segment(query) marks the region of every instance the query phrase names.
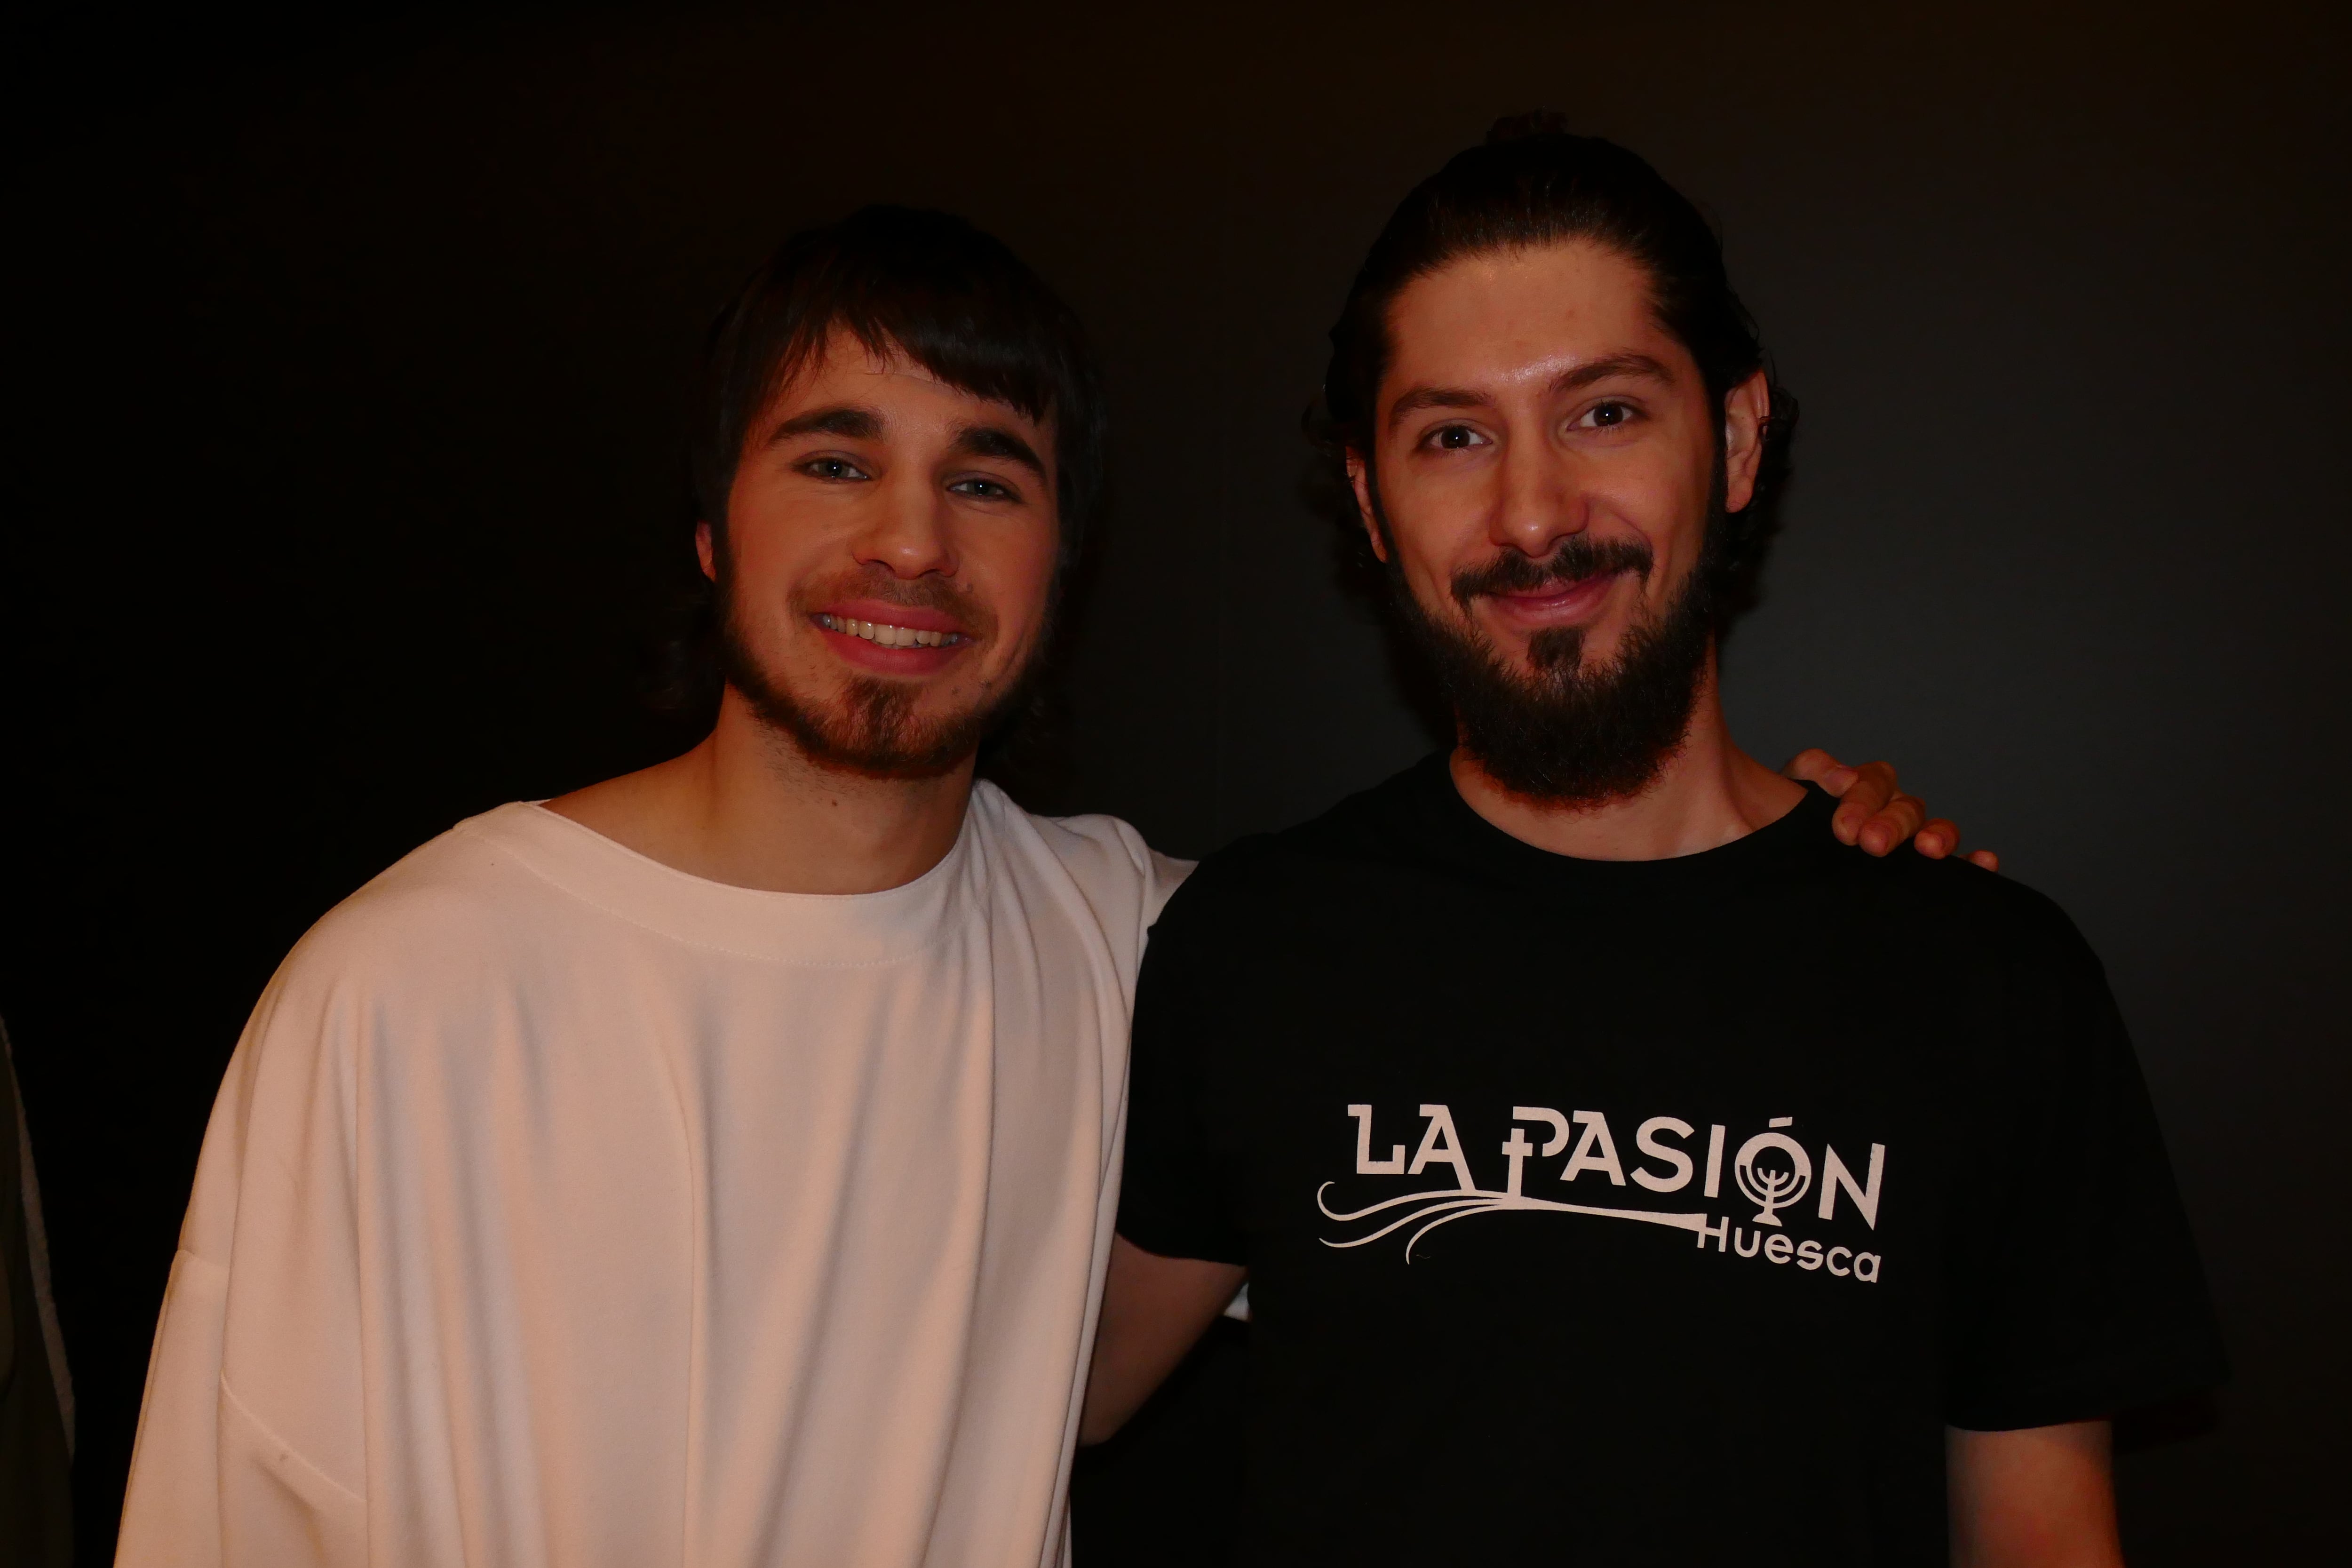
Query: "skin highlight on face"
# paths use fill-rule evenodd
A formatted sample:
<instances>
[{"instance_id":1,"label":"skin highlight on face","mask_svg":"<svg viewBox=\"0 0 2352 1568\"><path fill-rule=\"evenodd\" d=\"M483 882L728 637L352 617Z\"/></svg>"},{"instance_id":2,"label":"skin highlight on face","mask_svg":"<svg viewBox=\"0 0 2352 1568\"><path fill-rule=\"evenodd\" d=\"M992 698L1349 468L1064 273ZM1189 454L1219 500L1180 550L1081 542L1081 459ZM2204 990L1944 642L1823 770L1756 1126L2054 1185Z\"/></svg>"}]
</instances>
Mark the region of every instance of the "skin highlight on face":
<instances>
[{"instance_id":1,"label":"skin highlight on face","mask_svg":"<svg viewBox=\"0 0 2352 1568\"><path fill-rule=\"evenodd\" d=\"M706 524L697 536L703 565L719 588L727 696L816 765L880 778L934 776L968 764L982 740L1020 702L1045 640L1058 533L1052 429L1013 408L951 386L897 350L880 355L837 331L818 356L781 388L752 428L731 487L724 536Z\"/></svg>"},{"instance_id":2,"label":"skin highlight on face","mask_svg":"<svg viewBox=\"0 0 2352 1568\"><path fill-rule=\"evenodd\" d=\"M1535 799L1587 804L1637 795L1675 752L1712 664L1711 548L1723 516L1751 496L1766 395L1761 375L1734 390L1719 414L1688 351L1658 321L1642 269L1613 250L1583 241L1466 256L1407 286L1391 310L1391 359L1381 390L1374 452L1349 463L1364 521L1412 628L1433 660L1454 704L1463 745L1506 790Z\"/></svg>"}]
</instances>

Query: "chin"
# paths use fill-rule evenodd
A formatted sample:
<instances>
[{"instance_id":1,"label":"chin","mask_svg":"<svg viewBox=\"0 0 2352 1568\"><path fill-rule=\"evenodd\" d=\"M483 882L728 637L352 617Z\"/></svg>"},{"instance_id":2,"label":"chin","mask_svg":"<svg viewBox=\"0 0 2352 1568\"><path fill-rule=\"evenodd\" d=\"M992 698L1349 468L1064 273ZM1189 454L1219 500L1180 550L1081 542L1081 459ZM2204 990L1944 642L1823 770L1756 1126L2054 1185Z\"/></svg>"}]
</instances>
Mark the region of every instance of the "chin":
<instances>
[{"instance_id":1,"label":"chin","mask_svg":"<svg viewBox=\"0 0 2352 1568\"><path fill-rule=\"evenodd\" d=\"M730 683L757 722L787 740L805 759L825 769L873 778L909 780L943 776L971 763L984 740L1007 721L1026 692L1017 686L990 700L985 687L977 692L940 690L923 681L860 676L835 677L819 698L740 663L730 670Z\"/></svg>"}]
</instances>

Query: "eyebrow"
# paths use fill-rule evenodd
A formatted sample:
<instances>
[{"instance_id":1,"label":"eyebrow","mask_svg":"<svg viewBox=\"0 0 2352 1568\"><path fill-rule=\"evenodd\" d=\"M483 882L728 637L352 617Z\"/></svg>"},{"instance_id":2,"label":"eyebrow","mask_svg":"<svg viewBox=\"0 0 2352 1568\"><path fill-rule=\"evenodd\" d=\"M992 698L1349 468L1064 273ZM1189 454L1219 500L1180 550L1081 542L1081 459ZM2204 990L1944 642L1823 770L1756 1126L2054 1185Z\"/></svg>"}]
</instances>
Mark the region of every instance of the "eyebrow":
<instances>
[{"instance_id":1,"label":"eyebrow","mask_svg":"<svg viewBox=\"0 0 2352 1568\"><path fill-rule=\"evenodd\" d=\"M811 409L780 424L769 437L771 444L810 434L829 434L851 439L873 440L882 438L884 423L878 412L865 405L846 404ZM972 425L961 427L950 449L952 455L1005 459L1029 468L1041 480L1048 479L1042 460L1028 442L1013 432L998 426Z\"/></svg>"},{"instance_id":2,"label":"eyebrow","mask_svg":"<svg viewBox=\"0 0 2352 1568\"><path fill-rule=\"evenodd\" d=\"M1406 416L1423 409L1439 408L1473 408L1489 405L1491 399L1485 395L1468 390L1421 386L1407 390L1391 406L1387 422L1391 428L1401 423Z\"/></svg>"},{"instance_id":3,"label":"eyebrow","mask_svg":"<svg viewBox=\"0 0 2352 1568\"><path fill-rule=\"evenodd\" d=\"M954 455L987 458L1011 461L1025 466L1042 481L1048 479L1043 462L1032 447L1018 435L999 426L971 425L961 428L950 450Z\"/></svg>"},{"instance_id":4,"label":"eyebrow","mask_svg":"<svg viewBox=\"0 0 2352 1568\"><path fill-rule=\"evenodd\" d=\"M1627 352L1593 361L1563 374L1553 384L1554 392L1575 390L1620 376L1645 377L1672 384L1675 378L1665 364L1651 356L1638 353Z\"/></svg>"},{"instance_id":5,"label":"eyebrow","mask_svg":"<svg viewBox=\"0 0 2352 1568\"><path fill-rule=\"evenodd\" d=\"M809 434L828 434L852 439L875 439L880 437L884 424L877 410L858 405L836 405L809 410L780 424L768 437L771 444Z\"/></svg>"},{"instance_id":6,"label":"eyebrow","mask_svg":"<svg viewBox=\"0 0 2352 1568\"><path fill-rule=\"evenodd\" d=\"M1552 393L1573 391L1619 376L1642 376L1671 384L1675 378L1666 365L1653 357L1640 353L1628 352L1589 362L1562 374L1551 384ZM1477 408L1490 405L1493 400L1488 395L1465 388L1422 386L1407 390L1392 405L1386 423L1392 428L1408 414L1429 408Z\"/></svg>"}]
</instances>

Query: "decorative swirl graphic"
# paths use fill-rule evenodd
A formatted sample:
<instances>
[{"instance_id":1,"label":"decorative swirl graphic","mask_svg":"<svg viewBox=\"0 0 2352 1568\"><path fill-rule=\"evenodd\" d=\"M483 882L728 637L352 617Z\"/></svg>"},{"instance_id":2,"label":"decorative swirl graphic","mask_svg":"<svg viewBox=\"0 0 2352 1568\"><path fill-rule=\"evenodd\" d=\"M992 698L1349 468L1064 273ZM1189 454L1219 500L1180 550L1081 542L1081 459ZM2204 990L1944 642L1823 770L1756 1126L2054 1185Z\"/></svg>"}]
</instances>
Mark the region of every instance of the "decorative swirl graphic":
<instances>
[{"instance_id":1,"label":"decorative swirl graphic","mask_svg":"<svg viewBox=\"0 0 2352 1568\"><path fill-rule=\"evenodd\" d=\"M1317 1192L1318 1207L1326 1218L1345 1226L1373 1218L1393 1209L1402 1212L1364 1235L1346 1241L1323 1238L1325 1246L1343 1249L1364 1246L1416 1225L1405 1246L1405 1261L1410 1264L1414 1245L1430 1231L1460 1218L1499 1211L1526 1210L1574 1214L1634 1221L1696 1233L1706 1227L1704 1213L1683 1214L1586 1205L1472 1188L1425 1190L1398 1196L1349 1213L1330 1210L1324 1196L1333 1183L1326 1182Z\"/></svg>"}]
</instances>

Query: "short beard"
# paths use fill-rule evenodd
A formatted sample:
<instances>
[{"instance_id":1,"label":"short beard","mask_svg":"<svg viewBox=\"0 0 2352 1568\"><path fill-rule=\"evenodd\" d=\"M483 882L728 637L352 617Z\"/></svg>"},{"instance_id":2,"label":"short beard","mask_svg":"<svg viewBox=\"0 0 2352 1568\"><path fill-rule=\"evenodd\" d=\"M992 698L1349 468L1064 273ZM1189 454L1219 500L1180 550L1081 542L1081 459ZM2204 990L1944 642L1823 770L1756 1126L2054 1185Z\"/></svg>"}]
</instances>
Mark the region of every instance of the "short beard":
<instances>
[{"instance_id":1,"label":"short beard","mask_svg":"<svg viewBox=\"0 0 2352 1568\"><path fill-rule=\"evenodd\" d=\"M1537 632L1528 642L1532 678L1508 667L1467 613L1478 593L1570 582L1606 570L1648 574L1654 562L1646 545L1570 537L1542 563L1512 554L1458 576L1451 587L1465 618L1436 617L1416 601L1391 549L1387 578L1406 627L1430 658L1453 708L1460 747L1499 785L1515 795L1558 805L1591 806L1636 796L1651 785L1685 741L1714 643L1716 548L1721 531L1720 503L1711 509L1704 555L1663 616L1646 616L1627 629L1615 659L1592 670L1582 668L1584 633L1578 627Z\"/></svg>"},{"instance_id":2,"label":"short beard","mask_svg":"<svg viewBox=\"0 0 2352 1568\"><path fill-rule=\"evenodd\" d=\"M739 692L757 718L819 767L880 779L923 779L942 776L972 761L983 742L1018 712L1032 697L1046 637L1042 627L1028 658L995 697L964 710L922 721L914 712L920 689L912 683L852 676L844 700L829 706L805 702L790 692L759 663L744 631L730 552L722 544L717 554L717 645L725 682ZM952 596L942 592L916 598L900 595L898 601L909 605Z\"/></svg>"}]
</instances>

